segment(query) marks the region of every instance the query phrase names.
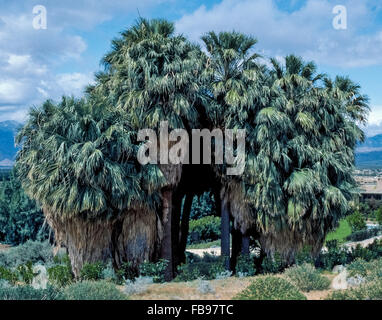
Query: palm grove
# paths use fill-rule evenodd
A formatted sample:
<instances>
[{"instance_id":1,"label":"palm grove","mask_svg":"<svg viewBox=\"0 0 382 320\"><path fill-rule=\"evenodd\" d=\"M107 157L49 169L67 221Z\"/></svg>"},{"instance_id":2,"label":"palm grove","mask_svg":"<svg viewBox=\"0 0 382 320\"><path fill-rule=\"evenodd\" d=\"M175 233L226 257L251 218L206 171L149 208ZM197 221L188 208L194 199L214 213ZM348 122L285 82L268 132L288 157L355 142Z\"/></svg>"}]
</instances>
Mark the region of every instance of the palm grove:
<instances>
[{"instance_id":1,"label":"palm grove","mask_svg":"<svg viewBox=\"0 0 382 320\"><path fill-rule=\"evenodd\" d=\"M266 62L256 54L254 38L236 32L208 33L202 37L203 49L189 42L184 36L175 34L173 24L163 20L141 20L112 42L112 50L103 57L104 71L96 74L95 84L88 87L82 100L65 96L59 104L47 100L42 106L31 109L27 123L19 132L16 140L22 147L17 156L16 170L28 195L38 201L50 226L54 231L56 243L68 249L74 274L78 276L83 263L112 260L115 269L128 260L135 268L144 261L167 260L166 281L176 276L176 267L184 262L192 201L195 196L208 192L214 197L221 220L221 246L226 268L234 270L238 255L249 255L250 241L258 240L263 254L271 258L278 254L286 266L293 263L297 252L308 245L314 257L319 253L326 235L348 211L350 202L357 190L352 175L355 145L364 138L359 125L366 121L368 99L360 93L360 88L347 78L337 76L335 80L317 72L315 64L290 54L283 63L273 59ZM243 175L226 176L226 164L198 165L140 165L137 160L137 153L142 142L137 141L137 132L142 128L160 129L160 121L168 121L170 130L180 128L191 132L192 128L246 129L246 165Z\"/></svg>"}]
</instances>

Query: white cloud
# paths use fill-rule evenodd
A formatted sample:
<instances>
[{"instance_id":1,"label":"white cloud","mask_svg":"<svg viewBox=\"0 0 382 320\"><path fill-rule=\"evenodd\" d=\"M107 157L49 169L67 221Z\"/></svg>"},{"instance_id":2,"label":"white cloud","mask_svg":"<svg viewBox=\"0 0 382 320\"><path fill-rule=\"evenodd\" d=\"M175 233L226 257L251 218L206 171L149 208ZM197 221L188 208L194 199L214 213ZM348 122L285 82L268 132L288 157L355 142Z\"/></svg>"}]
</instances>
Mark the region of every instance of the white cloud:
<instances>
[{"instance_id":1,"label":"white cloud","mask_svg":"<svg viewBox=\"0 0 382 320\"><path fill-rule=\"evenodd\" d=\"M382 125L382 106L373 106L372 105L371 110L369 117L369 124L372 125Z\"/></svg>"},{"instance_id":2,"label":"white cloud","mask_svg":"<svg viewBox=\"0 0 382 320\"><path fill-rule=\"evenodd\" d=\"M212 30L217 31L230 31L234 29L257 37L259 41L257 48L264 48L259 52L270 56L292 54L298 54L307 59L312 59L319 63L328 65L345 67L366 66L382 63L382 37L380 32L364 35L359 35L358 31L370 26L375 13L371 9L368 1L346 0L342 1L348 9L348 30L335 30L332 25L333 15L332 10L334 6L333 2L326 0L308 0L304 6L297 10L290 13L279 9L275 4L275 0L259 0L255 1L247 0L225 0L209 9L202 5L194 12L186 15L177 21L176 26L178 32L188 35L193 41L198 41L201 34Z\"/></svg>"},{"instance_id":3,"label":"white cloud","mask_svg":"<svg viewBox=\"0 0 382 320\"><path fill-rule=\"evenodd\" d=\"M0 79L0 104L5 103L11 104L18 103L22 102L25 98L25 96L27 89L27 85L21 81L20 81L13 79L6 78L4 79Z\"/></svg>"},{"instance_id":4,"label":"white cloud","mask_svg":"<svg viewBox=\"0 0 382 320\"><path fill-rule=\"evenodd\" d=\"M83 94L83 89L88 85L93 82L93 75L91 74L73 73L67 73L65 74L59 74L57 77L57 83L63 93L67 95L72 95L79 96Z\"/></svg>"}]
</instances>

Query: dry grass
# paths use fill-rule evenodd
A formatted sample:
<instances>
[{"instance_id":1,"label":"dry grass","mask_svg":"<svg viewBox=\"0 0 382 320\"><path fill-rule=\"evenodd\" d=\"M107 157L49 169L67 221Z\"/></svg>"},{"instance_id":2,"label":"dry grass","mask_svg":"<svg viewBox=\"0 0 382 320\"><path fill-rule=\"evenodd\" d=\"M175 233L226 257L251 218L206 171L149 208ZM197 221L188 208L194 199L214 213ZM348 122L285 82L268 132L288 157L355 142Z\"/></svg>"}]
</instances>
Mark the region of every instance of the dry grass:
<instances>
[{"instance_id":1,"label":"dry grass","mask_svg":"<svg viewBox=\"0 0 382 320\"><path fill-rule=\"evenodd\" d=\"M259 276L251 277L241 278L233 277L225 279L215 280L208 281L214 290L214 293L203 294L198 291L199 280L197 280L190 282L175 282L160 284L154 284L150 285L145 293L130 296L129 298L133 300L230 300L249 285L253 280ZM303 293L309 300L323 300L334 290L330 290L314 291ZM331 281L335 275L329 274L325 274Z\"/></svg>"}]
</instances>

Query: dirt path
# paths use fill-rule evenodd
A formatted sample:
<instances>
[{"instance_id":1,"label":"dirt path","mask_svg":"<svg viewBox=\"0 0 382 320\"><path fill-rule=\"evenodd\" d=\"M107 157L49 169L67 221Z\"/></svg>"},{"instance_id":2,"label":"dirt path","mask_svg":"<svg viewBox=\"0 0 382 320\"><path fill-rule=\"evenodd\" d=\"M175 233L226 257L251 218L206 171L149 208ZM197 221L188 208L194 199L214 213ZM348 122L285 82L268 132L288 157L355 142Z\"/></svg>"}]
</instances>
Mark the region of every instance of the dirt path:
<instances>
[{"instance_id":1,"label":"dirt path","mask_svg":"<svg viewBox=\"0 0 382 320\"><path fill-rule=\"evenodd\" d=\"M382 239L382 235L380 236L378 236L368 239L362 241L354 242L345 243L344 246L345 246L349 248L353 248L357 246L358 244L362 246L360 247L366 247L371 244L376 240Z\"/></svg>"}]
</instances>

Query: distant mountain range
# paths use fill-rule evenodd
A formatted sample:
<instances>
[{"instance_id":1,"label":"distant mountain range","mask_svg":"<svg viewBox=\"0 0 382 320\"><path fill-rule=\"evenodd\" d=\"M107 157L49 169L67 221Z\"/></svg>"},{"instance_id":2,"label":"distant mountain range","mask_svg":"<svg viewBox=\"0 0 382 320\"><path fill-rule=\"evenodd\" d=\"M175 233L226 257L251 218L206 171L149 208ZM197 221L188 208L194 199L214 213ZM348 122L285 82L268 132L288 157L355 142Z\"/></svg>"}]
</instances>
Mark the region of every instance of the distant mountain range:
<instances>
[{"instance_id":1,"label":"distant mountain range","mask_svg":"<svg viewBox=\"0 0 382 320\"><path fill-rule=\"evenodd\" d=\"M357 149L356 159L356 163L357 167L362 168L382 168L382 133L373 137L367 138L364 143L360 145Z\"/></svg>"},{"instance_id":2,"label":"distant mountain range","mask_svg":"<svg viewBox=\"0 0 382 320\"><path fill-rule=\"evenodd\" d=\"M367 138L366 141L357 148L356 161L357 167L362 168L382 168L382 134ZM0 168L12 167L15 157L17 150L14 143L14 137L17 131L21 124L15 121L5 121L0 123Z\"/></svg>"},{"instance_id":3,"label":"distant mountain range","mask_svg":"<svg viewBox=\"0 0 382 320\"><path fill-rule=\"evenodd\" d=\"M22 125L18 122L14 121L5 121L0 123L0 168L8 167L12 167L17 150L15 146L14 139L17 129Z\"/></svg>"}]
</instances>

